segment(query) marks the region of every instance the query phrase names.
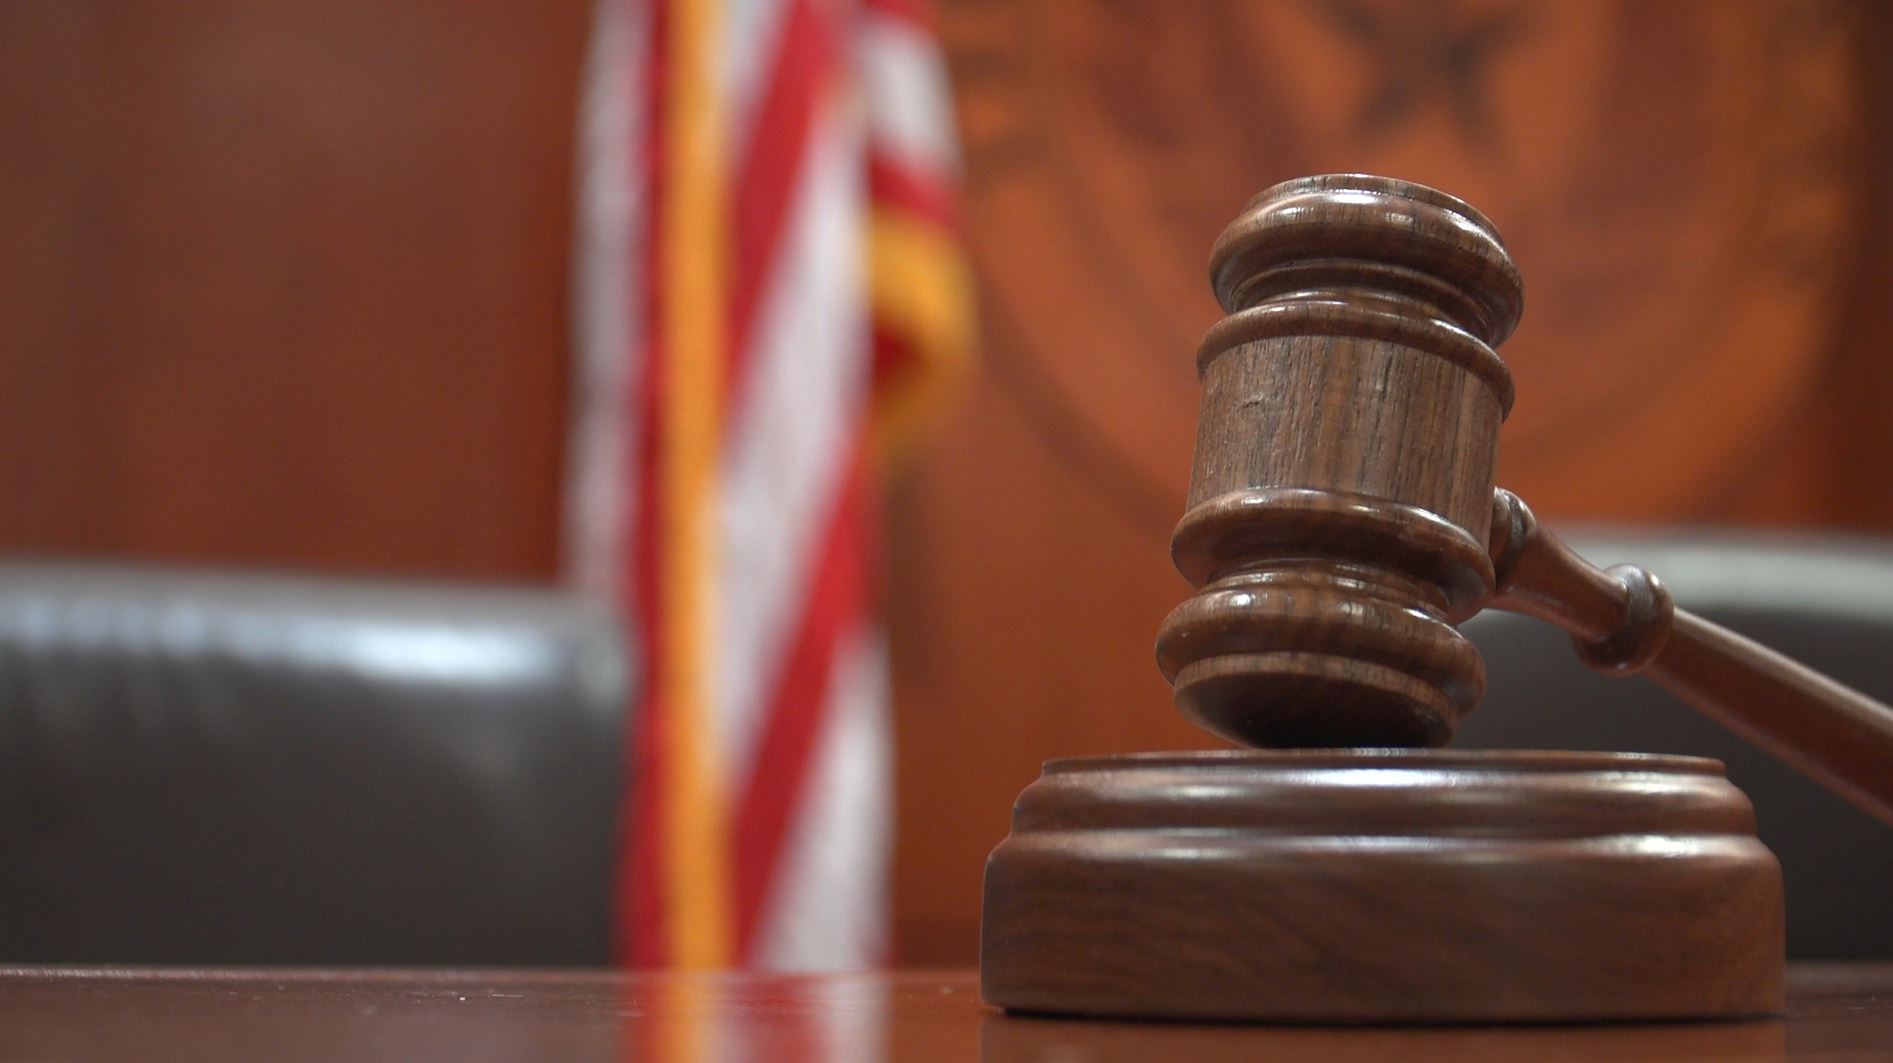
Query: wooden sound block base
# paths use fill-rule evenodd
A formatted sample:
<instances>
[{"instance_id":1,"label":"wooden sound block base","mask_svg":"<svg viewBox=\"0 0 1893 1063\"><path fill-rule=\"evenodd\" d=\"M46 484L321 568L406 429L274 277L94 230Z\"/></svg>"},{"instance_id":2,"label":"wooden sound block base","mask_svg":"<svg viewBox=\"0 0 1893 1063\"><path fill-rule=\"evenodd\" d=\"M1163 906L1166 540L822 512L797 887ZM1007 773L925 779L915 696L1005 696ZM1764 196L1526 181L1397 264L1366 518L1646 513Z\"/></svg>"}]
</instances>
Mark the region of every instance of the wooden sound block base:
<instances>
[{"instance_id":1,"label":"wooden sound block base","mask_svg":"<svg viewBox=\"0 0 1893 1063\"><path fill-rule=\"evenodd\" d=\"M981 966L984 998L1008 1009L1124 1017L1329 1023L1430 1023L1641 1020L1751 1016L1779 1011L1783 1003L1783 905L1779 864L1755 836L1752 807L1712 759L1629 754L1404 750L1308 750L1155 754L1053 761L1017 801L1011 835L993 852L986 870Z\"/></svg>"}]
</instances>

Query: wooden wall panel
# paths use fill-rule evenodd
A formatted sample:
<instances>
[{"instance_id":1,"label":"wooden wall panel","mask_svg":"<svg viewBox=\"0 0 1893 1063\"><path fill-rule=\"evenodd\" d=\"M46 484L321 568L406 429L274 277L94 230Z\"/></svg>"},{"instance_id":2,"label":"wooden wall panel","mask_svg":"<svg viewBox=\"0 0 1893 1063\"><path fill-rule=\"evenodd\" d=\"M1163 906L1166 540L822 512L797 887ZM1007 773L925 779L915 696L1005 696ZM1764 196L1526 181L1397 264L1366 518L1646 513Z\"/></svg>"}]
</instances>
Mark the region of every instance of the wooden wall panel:
<instances>
[{"instance_id":1,"label":"wooden wall panel","mask_svg":"<svg viewBox=\"0 0 1893 1063\"><path fill-rule=\"evenodd\" d=\"M8 552L97 553L482 576L544 577L553 566L566 371L565 304L573 111L587 12L584 0L537 3L80 0L11 0L0 12L0 544Z\"/></svg>"}]
</instances>

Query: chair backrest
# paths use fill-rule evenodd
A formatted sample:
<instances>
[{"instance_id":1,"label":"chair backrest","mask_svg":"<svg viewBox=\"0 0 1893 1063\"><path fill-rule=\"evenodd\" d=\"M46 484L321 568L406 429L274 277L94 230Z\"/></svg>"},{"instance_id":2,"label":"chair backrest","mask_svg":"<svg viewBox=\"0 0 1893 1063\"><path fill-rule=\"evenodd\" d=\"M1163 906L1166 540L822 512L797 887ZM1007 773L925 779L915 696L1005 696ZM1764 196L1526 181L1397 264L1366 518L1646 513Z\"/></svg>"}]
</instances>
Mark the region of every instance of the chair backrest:
<instances>
[{"instance_id":1,"label":"chair backrest","mask_svg":"<svg viewBox=\"0 0 1893 1063\"><path fill-rule=\"evenodd\" d=\"M609 880L623 757L625 670L616 624L602 608L552 591L358 581L128 566L0 563L0 961L225 964L591 964L607 959Z\"/></svg>"},{"instance_id":2,"label":"chair backrest","mask_svg":"<svg viewBox=\"0 0 1893 1063\"><path fill-rule=\"evenodd\" d=\"M1603 677L1576 661L1567 637L1533 621L1489 611L1464 627L1486 657L1488 690L1485 702L1462 727L1456 744L1463 746L1650 751L1703 755L1725 761L1731 779L1749 795L1757 809L1759 833L1783 863L1787 893L1789 952L1794 958L1893 958L1893 831L1641 679ZM1893 700L1893 543L1851 538L1682 532L1640 536L1592 531L1565 536L1582 555L1599 564L1633 562L1647 566L1669 584L1678 605L1712 619L1881 700Z\"/></svg>"}]
</instances>

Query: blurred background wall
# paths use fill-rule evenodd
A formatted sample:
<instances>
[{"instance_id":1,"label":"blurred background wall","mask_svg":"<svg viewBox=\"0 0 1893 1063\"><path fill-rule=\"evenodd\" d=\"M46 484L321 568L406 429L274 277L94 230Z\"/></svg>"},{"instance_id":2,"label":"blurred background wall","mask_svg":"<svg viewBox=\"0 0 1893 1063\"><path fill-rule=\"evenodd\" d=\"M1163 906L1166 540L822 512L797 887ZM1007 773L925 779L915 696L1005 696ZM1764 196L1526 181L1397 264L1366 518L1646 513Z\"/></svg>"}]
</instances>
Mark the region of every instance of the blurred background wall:
<instances>
[{"instance_id":1,"label":"blurred background wall","mask_svg":"<svg viewBox=\"0 0 1893 1063\"><path fill-rule=\"evenodd\" d=\"M1167 534L1181 507L1197 394L1190 355L1216 313L1203 276L1208 243L1250 194L1299 173L1362 168L1438 184L1496 220L1527 276L1526 322L1505 350L1521 394L1502 448L1501 477L1551 520L1792 525L1892 532L1893 301L1883 295L1893 262L1888 148L1893 145L1893 13L1872 0L1091 2L943 0L940 13L965 143L964 230L979 273L985 346L955 413L897 485L888 513L889 596L899 713L898 948L907 963L971 962L981 865L1018 791L1048 756L1208 744L1172 711L1149 650L1156 623L1186 589L1167 564ZM208 561L548 582L556 578L566 421L573 130L589 5L584 0L75 2L0 1L0 552Z\"/></svg>"}]
</instances>

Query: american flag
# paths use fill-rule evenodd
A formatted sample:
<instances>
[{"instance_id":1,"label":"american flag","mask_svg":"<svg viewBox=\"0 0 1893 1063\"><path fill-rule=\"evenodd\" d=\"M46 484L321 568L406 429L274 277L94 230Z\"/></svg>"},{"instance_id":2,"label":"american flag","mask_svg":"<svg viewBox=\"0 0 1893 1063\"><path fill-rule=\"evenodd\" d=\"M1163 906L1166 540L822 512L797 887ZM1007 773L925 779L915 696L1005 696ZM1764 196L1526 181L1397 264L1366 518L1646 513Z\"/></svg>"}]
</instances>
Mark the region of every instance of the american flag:
<instances>
[{"instance_id":1,"label":"american flag","mask_svg":"<svg viewBox=\"0 0 1893 1063\"><path fill-rule=\"evenodd\" d=\"M874 602L876 473L968 357L971 300L952 226L951 193L957 164L946 75L923 0L599 0L582 114L577 254L577 366L568 559L576 582L621 604L636 672L617 896L619 956L634 966L809 968L869 967L889 959L887 872L892 801L886 649Z\"/></svg>"}]
</instances>

